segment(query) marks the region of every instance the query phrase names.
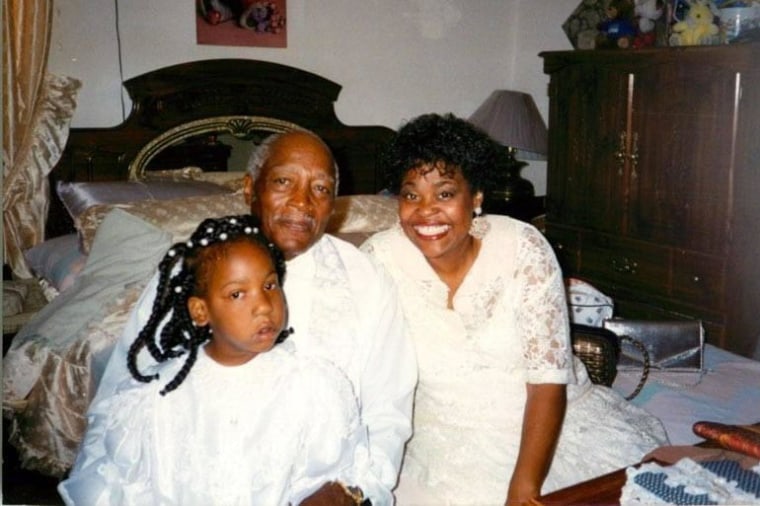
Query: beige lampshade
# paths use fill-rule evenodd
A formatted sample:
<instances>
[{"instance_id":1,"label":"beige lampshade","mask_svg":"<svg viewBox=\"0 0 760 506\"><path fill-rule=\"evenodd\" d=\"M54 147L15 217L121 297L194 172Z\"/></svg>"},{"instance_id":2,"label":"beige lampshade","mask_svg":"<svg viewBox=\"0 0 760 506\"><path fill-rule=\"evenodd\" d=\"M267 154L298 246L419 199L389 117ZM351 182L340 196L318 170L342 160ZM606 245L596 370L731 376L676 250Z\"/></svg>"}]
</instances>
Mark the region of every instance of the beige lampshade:
<instances>
[{"instance_id":1,"label":"beige lampshade","mask_svg":"<svg viewBox=\"0 0 760 506\"><path fill-rule=\"evenodd\" d=\"M523 160L545 160L547 152L547 127L535 103L530 94L509 90L496 90L487 99L470 117L469 121L485 131L494 139L505 146L516 149L515 158Z\"/></svg>"}]
</instances>

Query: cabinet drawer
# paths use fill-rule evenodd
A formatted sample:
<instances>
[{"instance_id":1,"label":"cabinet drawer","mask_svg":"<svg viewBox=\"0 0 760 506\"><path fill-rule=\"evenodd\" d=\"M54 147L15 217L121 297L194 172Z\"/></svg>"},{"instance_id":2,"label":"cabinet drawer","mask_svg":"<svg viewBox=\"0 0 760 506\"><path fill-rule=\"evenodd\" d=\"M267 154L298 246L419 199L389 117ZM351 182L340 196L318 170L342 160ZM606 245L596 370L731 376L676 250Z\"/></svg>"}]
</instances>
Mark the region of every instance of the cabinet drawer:
<instances>
[{"instance_id":1,"label":"cabinet drawer","mask_svg":"<svg viewBox=\"0 0 760 506\"><path fill-rule=\"evenodd\" d=\"M547 224L545 234L554 251L560 265L566 276L577 272L579 263L580 244L578 231L562 227L558 227L551 224Z\"/></svg>"},{"instance_id":2,"label":"cabinet drawer","mask_svg":"<svg viewBox=\"0 0 760 506\"><path fill-rule=\"evenodd\" d=\"M674 250L673 255L673 281L672 296L679 300L700 307L708 308L714 311L724 311L723 307L725 284L725 262L721 259L707 255L679 250Z\"/></svg>"},{"instance_id":3,"label":"cabinet drawer","mask_svg":"<svg viewBox=\"0 0 760 506\"><path fill-rule=\"evenodd\" d=\"M577 268L573 271L585 278L599 280L612 287L614 291L635 291L643 295L649 293L653 298L678 300L681 306L714 312L724 312L726 270L725 261L718 257L637 241L585 231L579 234L579 245L577 253Z\"/></svg>"},{"instance_id":4,"label":"cabinet drawer","mask_svg":"<svg viewBox=\"0 0 760 506\"><path fill-rule=\"evenodd\" d=\"M580 266L579 270L582 276L603 279L609 284L625 286L630 289L638 289L663 295L668 293L670 276L670 250L664 247L600 234L588 233L582 233L581 239L582 249L580 256Z\"/></svg>"}]
</instances>

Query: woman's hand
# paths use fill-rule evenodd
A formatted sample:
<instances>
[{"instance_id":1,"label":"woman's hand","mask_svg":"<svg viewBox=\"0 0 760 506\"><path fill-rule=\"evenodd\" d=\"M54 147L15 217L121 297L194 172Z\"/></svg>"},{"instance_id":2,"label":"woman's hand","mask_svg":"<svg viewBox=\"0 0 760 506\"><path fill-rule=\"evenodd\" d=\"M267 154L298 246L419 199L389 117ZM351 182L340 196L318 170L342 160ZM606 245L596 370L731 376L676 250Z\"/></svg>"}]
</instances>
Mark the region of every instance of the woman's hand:
<instances>
[{"instance_id":1,"label":"woman's hand","mask_svg":"<svg viewBox=\"0 0 760 506\"><path fill-rule=\"evenodd\" d=\"M523 501L519 500L507 500L504 506L545 506L541 502L534 498L528 499Z\"/></svg>"},{"instance_id":2,"label":"woman's hand","mask_svg":"<svg viewBox=\"0 0 760 506\"><path fill-rule=\"evenodd\" d=\"M512 483L509 488L507 500L504 504L504 506L536 506L542 504L535 499L541 495L539 491L532 487L527 487L522 491L519 486Z\"/></svg>"},{"instance_id":3,"label":"woman's hand","mask_svg":"<svg viewBox=\"0 0 760 506\"><path fill-rule=\"evenodd\" d=\"M335 481L331 481L326 483L315 492L301 502L299 506L356 506L362 502L358 495L352 495L348 488Z\"/></svg>"}]
</instances>

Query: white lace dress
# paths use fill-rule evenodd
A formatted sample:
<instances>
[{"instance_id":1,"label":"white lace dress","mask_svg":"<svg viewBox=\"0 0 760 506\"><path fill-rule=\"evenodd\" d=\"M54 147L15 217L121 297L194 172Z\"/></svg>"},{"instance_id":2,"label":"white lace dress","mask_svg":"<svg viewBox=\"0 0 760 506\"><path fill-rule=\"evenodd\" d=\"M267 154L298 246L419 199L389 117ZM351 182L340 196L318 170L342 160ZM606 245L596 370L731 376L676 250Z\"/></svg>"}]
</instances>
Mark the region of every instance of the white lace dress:
<instances>
[{"instance_id":1,"label":"white lace dress","mask_svg":"<svg viewBox=\"0 0 760 506\"><path fill-rule=\"evenodd\" d=\"M417 504L456 504L499 505L505 502L509 479L518 453L527 383L568 383L568 408L556 454L543 493L637 462L644 454L667 441L664 429L658 419L629 403L611 389L591 384L582 363L573 357L569 344L567 308L561 273L553 253L545 238L532 226L506 217L489 216L490 227L476 260L454 297L454 310L447 309L447 289L415 246L407 239L399 226L373 236L362 248L387 268L397 283L411 334L417 349L420 377L415 400L414 434L408 446L396 495L398 506Z\"/></svg>"},{"instance_id":2,"label":"white lace dress","mask_svg":"<svg viewBox=\"0 0 760 506\"><path fill-rule=\"evenodd\" d=\"M162 396L157 392L173 377L182 361L160 366L161 378L148 384L127 380L119 385L115 394L103 398L90 408L88 428L70 477L59 485L59 490L67 505L207 505L244 506L296 504L331 478L352 484L369 466L365 427L361 425L356 401L351 384L341 371L322 359L299 357L290 350L292 344L287 341L243 365L228 368L212 360L202 351L186 379L177 389Z\"/></svg>"}]
</instances>

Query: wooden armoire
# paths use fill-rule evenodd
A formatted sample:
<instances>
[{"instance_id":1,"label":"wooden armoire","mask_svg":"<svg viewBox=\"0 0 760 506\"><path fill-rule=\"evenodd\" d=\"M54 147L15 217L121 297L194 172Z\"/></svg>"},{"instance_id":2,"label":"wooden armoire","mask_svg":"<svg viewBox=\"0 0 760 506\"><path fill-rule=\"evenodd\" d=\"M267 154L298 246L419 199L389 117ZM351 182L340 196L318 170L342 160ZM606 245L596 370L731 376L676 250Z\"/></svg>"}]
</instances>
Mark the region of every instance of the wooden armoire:
<instances>
[{"instance_id":1,"label":"wooden armoire","mask_svg":"<svg viewBox=\"0 0 760 506\"><path fill-rule=\"evenodd\" d=\"M702 319L709 342L749 357L760 351L760 43L713 46L627 50L578 50L541 53L549 83L549 147L546 204L546 233L559 258L565 275L584 279L614 298L617 316L651 319Z\"/></svg>"}]
</instances>

